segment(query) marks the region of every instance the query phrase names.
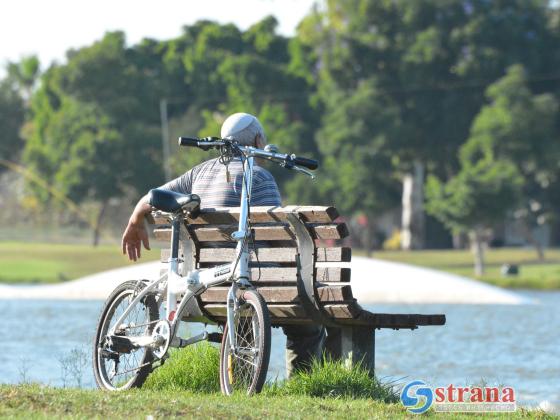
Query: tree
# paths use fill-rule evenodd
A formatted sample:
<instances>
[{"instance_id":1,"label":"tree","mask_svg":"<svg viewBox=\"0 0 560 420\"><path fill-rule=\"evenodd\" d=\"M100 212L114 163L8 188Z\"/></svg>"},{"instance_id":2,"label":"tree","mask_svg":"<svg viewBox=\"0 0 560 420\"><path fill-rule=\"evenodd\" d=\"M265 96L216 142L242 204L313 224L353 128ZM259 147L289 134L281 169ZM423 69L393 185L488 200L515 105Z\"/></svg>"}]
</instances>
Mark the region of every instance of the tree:
<instances>
[{"instance_id":1,"label":"tree","mask_svg":"<svg viewBox=\"0 0 560 420\"><path fill-rule=\"evenodd\" d=\"M540 243L533 237L532 232L534 228L550 220L554 213L553 192L560 182L559 172L560 168L560 133L556 122L559 105L555 97L549 93L533 95L528 85L526 72L522 66L516 65L508 68L506 75L490 86L487 90L487 97L490 103L482 108L474 122L471 135L461 151L464 160L474 162L482 155L491 153L498 159L507 159L513 163L522 179L521 198L518 206L512 209L512 213L523 225L526 239L535 246L540 260L544 258L544 252Z\"/></svg>"},{"instance_id":2,"label":"tree","mask_svg":"<svg viewBox=\"0 0 560 420\"><path fill-rule=\"evenodd\" d=\"M469 231L476 258L475 271L478 276L483 272L482 242L484 229L490 229L510 212L522 220L528 235L536 224L543 223L553 207L553 202L559 183L558 174L560 155L559 135L556 123L558 104L555 98L548 94L533 95L527 85L526 74L522 66L517 65L509 68L506 75L487 88L486 95L489 103L483 107L473 123L470 137L460 150L461 171L446 183L442 183L432 176L428 183L428 211L454 231ZM537 245L539 256L543 258L542 249Z\"/></svg>"},{"instance_id":3,"label":"tree","mask_svg":"<svg viewBox=\"0 0 560 420\"><path fill-rule=\"evenodd\" d=\"M311 90L308 80L291 69L289 42L286 38L276 34L277 20L271 16L257 23L244 32L235 33L228 25L220 27L216 25L212 25L202 30L203 42L197 39L195 52L206 61L215 61L216 69L212 72L211 81L206 74L206 84L210 84L215 91L205 88L219 98L216 105L203 104L205 124L198 134L204 136L218 134L220 125L230 113L243 111L256 115L264 126L269 142L278 145L281 150L302 155L317 156L318 152L313 140L313 133L317 119L316 114L309 104L309 97ZM277 180L284 196L299 203L312 201L317 195L317 189L310 189L307 181L271 164L269 168ZM192 66L192 52L187 51L186 65ZM216 92L222 92L220 97Z\"/></svg>"},{"instance_id":4,"label":"tree","mask_svg":"<svg viewBox=\"0 0 560 420\"><path fill-rule=\"evenodd\" d=\"M0 82L0 159L14 161L19 160L19 154L24 144L20 136L20 129L23 124L25 112L24 101L8 81L4 80ZM4 170L4 166L0 166L0 172Z\"/></svg>"},{"instance_id":5,"label":"tree","mask_svg":"<svg viewBox=\"0 0 560 420\"><path fill-rule=\"evenodd\" d=\"M434 175L428 177L426 192L427 201L426 206L427 211L443 223L455 233L468 232L475 259L474 269L475 275L480 276L484 274L484 245L486 241L486 231L493 227L505 217L507 213L517 202L520 192L521 177L512 163L505 160L496 160L492 152L487 153L474 163L463 159L461 170L458 174L445 183L440 182Z\"/></svg>"},{"instance_id":6,"label":"tree","mask_svg":"<svg viewBox=\"0 0 560 420\"><path fill-rule=\"evenodd\" d=\"M8 79L19 92L26 102L30 100L35 86L40 73L40 63L38 58L32 55L23 58L18 62L11 62L7 64Z\"/></svg>"},{"instance_id":7,"label":"tree","mask_svg":"<svg viewBox=\"0 0 560 420\"><path fill-rule=\"evenodd\" d=\"M62 191L78 203L98 202L98 211L94 224L94 244L98 243L100 226L109 199L120 197L122 191L144 194L150 187L163 182L159 124L159 103L161 87L157 71L161 69L161 58L147 42L135 49L127 49L123 33L107 33L104 38L91 46L68 52L68 64L51 67L42 77L40 89L32 96L32 130L26 144L24 160L31 170L40 174L46 182ZM47 203L52 199L48 193L36 185L29 185L41 203Z\"/></svg>"},{"instance_id":8,"label":"tree","mask_svg":"<svg viewBox=\"0 0 560 420\"><path fill-rule=\"evenodd\" d=\"M365 241L368 253L371 252L374 223L379 214L397 205L399 192L398 180L391 176L392 164L391 156L387 151L387 142L398 126L399 118L398 108L395 107L390 98L379 91L375 79L364 80L353 94L342 94L335 90L326 105L326 111L321 130L317 133L317 142L325 163L320 173L324 179L322 183L323 194L333 199L342 212L348 215L355 215L363 213L367 216L368 223Z\"/></svg>"},{"instance_id":9,"label":"tree","mask_svg":"<svg viewBox=\"0 0 560 420\"><path fill-rule=\"evenodd\" d=\"M537 52L553 44L547 24L547 9L545 0L523 1L475 1L451 0L444 3L434 0L408 1L341 0L327 2L327 7L320 17L309 21L320 35L312 40L317 61L319 90L322 100L327 102L334 89L352 92L358 89L363 80L375 77L380 91L389 96L399 111L400 127L389 137L386 145L394 157L395 171L400 173L403 183L426 170L442 178L449 178L458 171L460 166L456 156L459 148L468 136L472 121L484 102L484 90L488 84L500 77L507 66L516 62L525 64L532 74L546 74L554 69L553 60ZM412 205L407 209L412 213L422 213L423 209ZM417 179L412 185L422 186L423 182ZM412 242L422 243L421 238Z\"/></svg>"}]
</instances>

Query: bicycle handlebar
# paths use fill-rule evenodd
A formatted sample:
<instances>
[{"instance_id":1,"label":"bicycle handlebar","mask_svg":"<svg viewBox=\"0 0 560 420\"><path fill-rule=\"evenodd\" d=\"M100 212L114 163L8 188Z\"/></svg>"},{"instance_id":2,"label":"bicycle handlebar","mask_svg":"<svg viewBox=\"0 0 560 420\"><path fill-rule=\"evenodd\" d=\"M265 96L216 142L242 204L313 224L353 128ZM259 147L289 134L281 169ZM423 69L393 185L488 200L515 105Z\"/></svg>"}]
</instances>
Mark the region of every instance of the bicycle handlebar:
<instances>
[{"instance_id":1,"label":"bicycle handlebar","mask_svg":"<svg viewBox=\"0 0 560 420\"><path fill-rule=\"evenodd\" d=\"M275 161L279 161L282 165L288 168L292 168L294 166L302 166L311 170L317 169L319 165L318 161L316 160L303 157L299 157L294 154L286 154L271 152L248 146L236 145L241 151L249 156L252 156L264 158ZM179 146L197 147L207 151L211 148L218 148L232 142L231 140L212 137L208 137L203 139L184 137L179 137L178 142Z\"/></svg>"},{"instance_id":2,"label":"bicycle handlebar","mask_svg":"<svg viewBox=\"0 0 560 420\"><path fill-rule=\"evenodd\" d=\"M302 157L298 157L296 156L293 160L294 164L296 165L305 167L311 170L314 170L318 168L318 161L313 159L310 159Z\"/></svg>"},{"instance_id":3,"label":"bicycle handlebar","mask_svg":"<svg viewBox=\"0 0 560 420\"><path fill-rule=\"evenodd\" d=\"M179 137L178 142L179 145L182 146L194 147L198 147L199 139L195 138L183 137Z\"/></svg>"}]
</instances>

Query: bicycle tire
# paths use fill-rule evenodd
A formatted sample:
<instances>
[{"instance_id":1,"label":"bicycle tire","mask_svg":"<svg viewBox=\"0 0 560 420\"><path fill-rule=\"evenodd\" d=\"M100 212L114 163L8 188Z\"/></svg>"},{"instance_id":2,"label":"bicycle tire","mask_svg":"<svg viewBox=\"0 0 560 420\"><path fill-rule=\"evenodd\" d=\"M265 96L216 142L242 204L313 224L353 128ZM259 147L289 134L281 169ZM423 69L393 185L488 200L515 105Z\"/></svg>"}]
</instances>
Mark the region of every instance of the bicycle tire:
<instances>
[{"instance_id":1,"label":"bicycle tire","mask_svg":"<svg viewBox=\"0 0 560 420\"><path fill-rule=\"evenodd\" d=\"M151 363L154 358L150 349L144 348L137 349L127 353L120 353L112 352L110 356L105 357L102 353L107 353L104 343L107 332L120 315L117 310L124 304L125 309L139 291L147 286L141 281L126 281L117 287L107 299L101 312L97 325L93 345L93 353L92 357L95 382L99 388L114 391L138 387L142 385L151 371ZM154 321L159 320L159 308L153 295L147 294L144 299L137 304L144 314L140 314L141 319L135 318L138 325L149 323L144 327L130 327L131 330L142 329L141 334L151 334L155 325ZM131 369L130 375L124 376L124 381L114 382L108 372L112 362L114 370L113 378L124 373L116 371L123 357L124 359L125 371ZM135 355L132 362L127 362L130 355ZM125 318L125 322L134 311ZM137 364L136 368L130 364ZM131 333L129 335L141 335Z\"/></svg>"},{"instance_id":2,"label":"bicycle tire","mask_svg":"<svg viewBox=\"0 0 560 420\"><path fill-rule=\"evenodd\" d=\"M246 352L256 351L256 355L248 356L253 361L247 360L247 354L232 354L229 343L229 330L226 323L220 350L220 382L222 394L231 395L237 392L243 392L249 395L260 392L265 382L270 358L271 329L269 312L266 303L260 294L254 288L242 292L239 301L239 312L235 316L234 322L238 341L238 350ZM251 348L246 348L243 344L249 344ZM250 329L247 321L250 320Z\"/></svg>"}]
</instances>

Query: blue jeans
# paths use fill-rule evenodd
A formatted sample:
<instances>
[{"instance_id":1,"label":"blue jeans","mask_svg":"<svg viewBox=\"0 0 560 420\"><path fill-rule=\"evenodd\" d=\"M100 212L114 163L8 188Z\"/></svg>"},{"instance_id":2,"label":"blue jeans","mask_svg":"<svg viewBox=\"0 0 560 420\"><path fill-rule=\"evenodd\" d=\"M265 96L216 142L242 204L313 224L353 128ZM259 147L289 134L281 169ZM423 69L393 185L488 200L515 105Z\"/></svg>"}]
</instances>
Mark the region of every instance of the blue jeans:
<instances>
[{"instance_id":1,"label":"blue jeans","mask_svg":"<svg viewBox=\"0 0 560 420\"><path fill-rule=\"evenodd\" d=\"M325 328L320 325L288 325L282 327L287 338L286 347L286 369L288 378L297 370L308 370L311 364L313 358L321 359L324 348L326 333Z\"/></svg>"}]
</instances>

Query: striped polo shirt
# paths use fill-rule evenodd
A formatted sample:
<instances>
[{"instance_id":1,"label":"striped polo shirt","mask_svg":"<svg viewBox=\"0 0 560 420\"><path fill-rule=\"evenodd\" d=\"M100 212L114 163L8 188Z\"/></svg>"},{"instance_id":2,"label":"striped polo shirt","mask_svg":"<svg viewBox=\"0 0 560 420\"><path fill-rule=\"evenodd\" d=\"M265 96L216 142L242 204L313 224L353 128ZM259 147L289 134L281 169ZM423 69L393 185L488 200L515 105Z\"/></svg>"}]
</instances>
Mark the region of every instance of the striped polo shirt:
<instances>
[{"instance_id":1,"label":"striped polo shirt","mask_svg":"<svg viewBox=\"0 0 560 420\"><path fill-rule=\"evenodd\" d=\"M165 184L159 188L186 194L194 193L201 197L201 208L230 207L240 207L243 173L243 166L240 158L236 158L228 164L229 176L228 182L225 165L221 164L217 158L199 164L181 176ZM281 200L277 184L270 172L255 163L253 169L253 181L251 199L251 206L281 206Z\"/></svg>"}]
</instances>

